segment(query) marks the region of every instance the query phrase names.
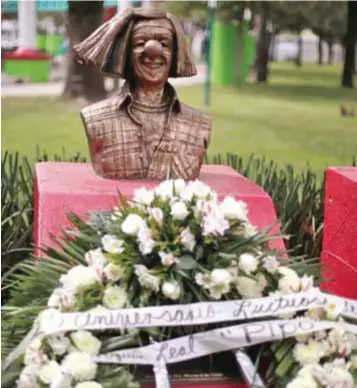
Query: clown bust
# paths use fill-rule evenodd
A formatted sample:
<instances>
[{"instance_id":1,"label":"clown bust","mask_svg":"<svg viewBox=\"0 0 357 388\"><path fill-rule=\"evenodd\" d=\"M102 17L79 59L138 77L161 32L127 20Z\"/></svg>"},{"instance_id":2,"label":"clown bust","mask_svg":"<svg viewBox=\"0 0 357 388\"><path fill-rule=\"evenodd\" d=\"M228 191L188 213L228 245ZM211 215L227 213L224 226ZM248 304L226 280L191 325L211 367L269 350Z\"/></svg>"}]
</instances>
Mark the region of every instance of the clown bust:
<instances>
[{"instance_id":1,"label":"clown bust","mask_svg":"<svg viewBox=\"0 0 357 388\"><path fill-rule=\"evenodd\" d=\"M141 179L160 180L166 179L169 170L172 178L197 179L210 140L211 119L180 102L175 90L168 82L168 77L188 77L196 75L196 69L188 51L183 31L178 20L172 15L156 10L134 8L125 11L104 24L85 40L73 48L79 60L87 65L99 69L103 74L122 78L126 81L117 95L84 108L81 113L88 141L92 163L96 173L105 178L135 180Z\"/></svg>"}]
</instances>

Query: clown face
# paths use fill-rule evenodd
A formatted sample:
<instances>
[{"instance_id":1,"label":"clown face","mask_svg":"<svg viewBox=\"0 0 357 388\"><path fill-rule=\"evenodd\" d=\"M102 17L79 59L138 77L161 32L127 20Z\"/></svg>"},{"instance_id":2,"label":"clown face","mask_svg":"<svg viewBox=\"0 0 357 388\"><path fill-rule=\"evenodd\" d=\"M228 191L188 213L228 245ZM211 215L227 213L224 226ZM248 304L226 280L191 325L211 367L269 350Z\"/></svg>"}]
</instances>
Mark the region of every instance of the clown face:
<instances>
[{"instance_id":1,"label":"clown face","mask_svg":"<svg viewBox=\"0 0 357 388\"><path fill-rule=\"evenodd\" d=\"M131 67L135 78L138 83L142 85L147 85L158 86L164 84L168 79L173 57L173 51L174 37L172 24L166 19L155 19L147 21L140 21L134 25L131 40Z\"/></svg>"}]
</instances>

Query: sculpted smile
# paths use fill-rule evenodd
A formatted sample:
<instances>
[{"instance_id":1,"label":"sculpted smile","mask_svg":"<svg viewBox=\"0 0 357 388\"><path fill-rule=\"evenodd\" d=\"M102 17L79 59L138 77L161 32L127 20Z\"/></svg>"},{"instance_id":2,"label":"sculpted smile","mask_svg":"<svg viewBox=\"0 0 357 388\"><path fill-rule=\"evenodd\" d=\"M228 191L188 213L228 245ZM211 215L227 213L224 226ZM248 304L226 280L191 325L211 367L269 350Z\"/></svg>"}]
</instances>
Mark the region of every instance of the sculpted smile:
<instances>
[{"instance_id":1,"label":"sculpted smile","mask_svg":"<svg viewBox=\"0 0 357 388\"><path fill-rule=\"evenodd\" d=\"M165 65L165 61L162 59L157 59L153 60L147 57L143 57L140 61L141 64L145 67L151 70L158 69L159 69Z\"/></svg>"}]
</instances>

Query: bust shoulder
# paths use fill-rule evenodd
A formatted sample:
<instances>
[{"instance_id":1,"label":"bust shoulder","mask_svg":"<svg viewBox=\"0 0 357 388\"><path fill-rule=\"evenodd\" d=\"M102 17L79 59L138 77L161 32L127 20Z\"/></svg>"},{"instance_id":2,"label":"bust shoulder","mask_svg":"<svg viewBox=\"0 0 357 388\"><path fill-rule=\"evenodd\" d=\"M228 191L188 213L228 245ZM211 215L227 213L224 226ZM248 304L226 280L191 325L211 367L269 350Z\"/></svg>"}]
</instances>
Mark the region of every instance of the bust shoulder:
<instances>
[{"instance_id":1,"label":"bust shoulder","mask_svg":"<svg viewBox=\"0 0 357 388\"><path fill-rule=\"evenodd\" d=\"M212 126L212 122L211 117L185 104L181 103L180 105L181 109L181 113L179 119L179 121L190 124L192 126L198 126L206 130L210 130Z\"/></svg>"},{"instance_id":2,"label":"bust shoulder","mask_svg":"<svg viewBox=\"0 0 357 388\"><path fill-rule=\"evenodd\" d=\"M108 114L117 110L118 98L119 97L115 96L95 103L83 108L80 112L82 118L87 124L104 119L108 119Z\"/></svg>"}]
</instances>

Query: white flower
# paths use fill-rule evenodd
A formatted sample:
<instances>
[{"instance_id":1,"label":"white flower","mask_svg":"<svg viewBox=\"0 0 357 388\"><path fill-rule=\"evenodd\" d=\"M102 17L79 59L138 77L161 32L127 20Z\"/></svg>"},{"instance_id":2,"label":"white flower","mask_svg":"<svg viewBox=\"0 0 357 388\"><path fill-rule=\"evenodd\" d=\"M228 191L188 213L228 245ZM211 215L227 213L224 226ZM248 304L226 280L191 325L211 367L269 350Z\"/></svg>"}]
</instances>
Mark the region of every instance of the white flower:
<instances>
[{"instance_id":1,"label":"white flower","mask_svg":"<svg viewBox=\"0 0 357 388\"><path fill-rule=\"evenodd\" d=\"M126 292L122 287L116 286L111 286L107 287L104 293L103 300L103 305L109 309L120 309L124 307L127 303L128 301L128 297Z\"/></svg>"},{"instance_id":2,"label":"white flower","mask_svg":"<svg viewBox=\"0 0 357 388\"><path fill-rule=\"evenodd\" d=\"M254 225L248 222L246 222L244 223L243 236L246 238L250 238L254 236L258 233L257 227Z\"/></svg>"},{"instance_id":3,"label":"white flower","mask_svg":"<svg viewBox=\"0 0 357 388\"><path fill-rule=\"evenodd\" d=\"M100 350L101 346L101 341L97 339L94 335L88 331L87 331L82 330L71 333L70 336L74 344L79 351L86 353L93 356L98 354Z\"/></svg>"},{"instance_id":4,"label":"white flower","mask_svg":"<svg viewBox=\"0 0 357 388\"><path fill-rule=\"evenodd\" d=\"M88 267L83 265L79 265L70 269L67 274L60 277L60 281L65 288L74 289L78 290L89 287L97 283L98 279L97 268L93 266Z\"/></svg>"},{"instance_id":5,"label":"white flower","mask_svg":"<svg viewBox=\"0 0 357 388\"><path fill-rule=\"evenodd\" d=\"M286 294L297 292L300 290L300 286L301 284L300 279L295 271L291 270L290 268L284 267L279 267L278 270L279 274L283 276L279 279L278 286L279 290L280 290Z\"/></svg>"},{"instance_id":6,"label":"white flower","mask_svg":"<svg viewBox=\"0 0 357 388\"><path fill-rule=\"evenodd\" d=\"M220 206L223 213L226 218L232 220L237 220L248 221L248 210L247 205L245 202L241 201L237 201L231 196L226 196Z\"/></svg>"},{"instance_id":7,"label":"white flower","mask_svg":"<svg viewBox=\"0 0 357 388\"><path fill-rule=\"evenodd\" d=\"M138 234L140 228L144 222L144 220L137 214L129 214L125 219L121 225L121 229L124 233L128 235L135 236Z\"/></svg>"},{"instance_id":8,"label":"white flower","mask_svg":"<svg viewBox=\"0 0 357 388\"><path fill-rule=\"evenodd\" d=\"M143 255L147 255L151 253L156 245L156 243L152 238L152 232L145 222L143 222L139 229L137 238L139 243L139 249Z\"/></svg>"},{"instance_id":9,"label":"white flower","mask_svg":"<svg viewBox=\"0 0 357 388\"><path fill-rule=\"evenodd\" d=\"M122 275L123 271L121 267L118 265L111 263L110 263L104 268L104 272L108 279L112 281L116 281L119 280Z\"/></svg>"},{"instance_id":10,"label":"white flower","mask_svg":"<svg viewBox=\"0 0 357 388\"><path fill-rule=\"evenodd\" d=\"M183 246L190 251L193 251L196 244L195 236L192 234L189 227L186 227L180 234L180 241Z\"/></svg>"},{"instance_id":11,"label":"white flower","mask_svg":"<svg viewBox=\"0 0 357 388\"><path fill-rule=\"evenodd\" d=\"M214 194L212 190L209 186L202 182L198 180L194 180L196 181L191 181L189 182L181 193L180 195L184 200L185 195L187 195L187 193L189 198L190 196L188 193L192 192L191 193L195 196L199 198L206 199L207 199L212 195ZM192 196L191 194L191 197L189 200L191 200ZM188 192L186 193L185 192L186 190Z\"/></svg>"},{"instance_id":12,"label":"white flower","mask_svg":"<svg viewBox=\"0 0 357 388\"><path fill-rule=\"evenodd\" d=\"M36 338L38 339L33 340L26 348L24 356L24 364L26 365L30 365L34 364L41 365L46 362L48 358L42 349L42 341L40 338Z\"/></svg>"},{"instance_id":13,"label":"white flower","mask_svg":"<svg viewBox=\"0 0 357 388\"><path fill-rule=\"evenodd\" d=\"M74 388L102 388L104 387L100 384L94 381L88 381L86 382L82 382L76 385Z\"/></svg>"},{"instance_id":14,"label":"white flower","mask_svg":"<svg viewBox=\"0 0 357 388\"><path fill-rule=\"evenodd\" d=\"M43 383L48 384L50 384L62 374L60 365L55 361L50 361L50 362L44 365L41 369L39 373L39 377Z\"/></svg>"},{"instance_id":15,"label":"white flower","mask_svg":"<svg viewBox=\"0 0 357 388\"><path fill-rule=\"evenodd\" d=\"M148 273L149 270L148 269L145 265L137 264L139 265L134 265L134 270L135 274L139 277L143 275L144 274Z\"/></svg>"},{"instance_id":16,"label":"white flower","mask_svg":"<svg viewBox=\"0 0 357 388\"><path fill-rule=\"evenodd\" d=\"M162 182L161 182L157 188L155 190L156 195L158 195L161 199L166 200L168 200L172 198L173 194L173 181L171 180L167 180Z\"/></svg>"},{"instance_id":17,"label":"white flower","mask_svg":"<svg viewBox=\"0 0 357 388\"><path fill-rule=\"evenodd\" d=\"M164 214L163 216L163 211L159 208L149 208L148 210L149 216L153 218L160 226L162 226L163 220Z\"/></svg>"},{"instance_id":18,"label":"white flower","mask_svg":"<svg viewBox=\"0 0 357 388\"><path fill-rule=\"evenodd\" d=\"M171 214L174 220L184 220L189 214L189 212L184 202L177 202L173 204L171 208Z\"/></svg>"},{"instance_id":19,"label":"white flower","mask_svg":"<svg viewBox=\"0 0 357 388\"><path fill-rule=\"evenodd\" d=\"M148 272L138 275L138 280L142 287L146 288L155 292L158 292L160 289L160 282L159 278L153 275Z\"/></svg>"},{"instance_id":20,"label":"white flower","mask_svg":"<svg viewBox=\"0 0 357 388\"><path fill-rule=\"evenodd\" d=\"M293 380L288 384L286 388L317 388L319 387L315 379L311 376L299 376Z\"/></svg>"},{"instance_id":21,"label":"white flower","mask_svg":"<svg viewBox=\"0 0 357 388\"><path fill-rule=\"evenodd\" d=\"M235 281L236 285L236 289L243 299L258 298L262 296L262 291L257 281L254 280L245 276L238 276Z\"/></svg>"},{"instance_id":22,"label":"white flower","mask_svg":"<svg viewBox=\"0 0 357 388\"><path fill-rule=\"evenodd\" d=\"M233 279L235 277L238 275L238 264L236 260L232 260L230 264L226 269L231 275Z\"/></svg>"},{"instance_id":23,"label":"white flower","mask_svg":"<svg viewBox=\"0 0 357 388\"><path fill-rule=\"evenodd\" d=\"M50 308L60 309L65 308L69 308L73 306L75 302L75 295L76 291L74 287L73 289L67 288L56 288L51 295L48 300L47 306Z\"/></svg>"},{"instance_id":24,"label":"white flower","mask_svg":"<svg viewBox=\"0 0 357 388\"><path fill-rule=\"evenodd\" d=\"M89 310L89 311L94 312L104 312L108 311L108 309L102 305L97 305L97 306Z\"/></svg>"},{"instance_id":25,"label":"white flower","mask_svg":"<svg viewBox=\"0 0 357 388\"><path fill-rule=\"evenodd\" d=\"M104 266L108 261L108 260L100 248L97 248L97 249L89 251L85 254L85 259L89 266L94 265L100 266ZM107 236L104 236L102 240L102 244L103 243L103 239Z\"/></svg>"},{"instance_id":26,"label":"white flower","mask_svg":"<svg viewBox=\"0 0 357 388\"><path fill-rule=\"evenodd\" d=\"M334 302L329 302L327 306L325 306L326 313L327 317L327 319L331 320L335 320L338 318L342 311L342 305Z\"/></svg>"},{"instance_id":27,"label":"white flower","mask_svg":"<svg viewBox=\"0 0 357 388\"><path fill-rule=\"evenodd\" d=\"M116 254L120 254L124 252L125 248L124 247L124 242L122 239L118 239L116 236L112 235L104 235L102 238L102 244L105 250L106 251L110 253ZM107 261L103 263L105 265Z\"/></svg>"},{"instance_id":28,"label":"white flower","mask_svg":"<svg viewBox=\"0 0 357 388\"><path fill-rule=\"evenodd\" d=\"M175 300L179 299L179 298L181 294L181 289L177 281L167 281L163 283L162 288L162 292L164 296L168 298L168 299Z\"/></svg>"},{"instance_id":29,"label":"white flower","mask_svg":"<svg viewBox=\"0 0 357 388\"><path fill-rule=\"evenodd\" d=\"M328 335L328 340L333 350L343 357L347 356L351 353L352 349L352 345L346 333L343 329L335 328L330 331Z\"/></svg>"},{"instance_id":30,"label":"white flower","mask_svg":"<svg viewBox=\"0 0 357 388\"><path fill-rule=\"evenodd\" d=\"M210 287L212 282L211 278L211 274L206 273L208 274L197 273L195 276L195 280L197 284L197 285L201 286L206 289L207 289Z\"/></svg>"},{"instance_id":31,"label":"white flower","mask_svg":"<svg viewBox=\"0 0 357 388\"><path fill-rule=\"evenodd\" d=\"M86 381L91 380L95 377L97 370L97 364L92 360L90 355L83 352L74 352L67 355L63 361L62 366L67 370L68 370L75 380L80 381Z\"/></svg>"},{"instance_id":32,"label":"white flower","mask_svg":"<svg viewBox=\"0 0 357 388\"><path fill-rule=\"evenodd\" d=\"M323 355L323 349L320 342L314 340L310 340L307 344L299 343L295 345L293 352L294 357L296 361L303 365L314 364L318 363Z\"/></svg>"},{"instance_id":33,"label":"white flower","mask_svg":"<svg viewBox=\"0 0 357 388\"><path fill-rule=\"evenodd\" d=\"M300 291L303 292L311 291L315 290L313 282L313 277L311 276L304 275L304 276L300 278Z\"/></svg>"},{"instance_id":34,"label":"white flower","mask_svg":"<svg viewBox=\"0 0 357 388\"><path fill-rule=\"evenodd\" d=\"M230 226L228 220L224 216L220 209L216 206L212 206L207 214L203 217L202 222L202 227L203 229L202 234L205 236L213 235L214 236L223 236Z\"/></svg>"},{"instance_id":35,"label":"white flower","mask_svg":"<svg viewBox=\"0 0 357 388\"><path fill-rule=\"evenodd\" d=\"M277 257L272 256L268 256L263 259L263 266L268 273L274 274L277 272L280 265L280 264L276 258Z\"/></svg>"},{"instance_id":36,"label":"white flower","mask_svg":"<svg viewBox=\"0 0 357 388\"><path fill-rule=\"evenodd\" d=\"M230 283L232 279L230 272L225 269L215 269L211 272L210 276L211 278L211 282L209 288L210 296L215 299L221 299L222 295L228 293L230 290Z\"/></svg>"},{"instance_id":37,"label":"white flower","mask_svg":"<svg viewBox=\"0 0 357 388\"><path fill-rule=\"evenodd\" d=\"M250 274L256 270L258 266L258 262L257 258L253 255L248 253L243 253L245 254L240 255L239 260L239 268L247 274Z\"/></svg>"},{"instance_id":38,"label":"white flower","mask_svg":"<svg viewBox=\"0 0 357 388\"><path fill-rule=\"evenodd\" d=\"M52 350L55 355L63 355L67 350L70 344L70 342L68 338L63 334L55 334L48 337L47 338L48 343Z\"/></svg>"},{"instance_id":39,"label":"white flower","mask_svg":"<svg viewBox=\"0 0 357 388\"><path fill-rule=\"evenodd\" d=\"M161 251L158 253L161 259L161 262L163 266L168 267L172 266L173 264L178 262L179 260L171 253L166 253L162 251Z\"/></svg>"},{"instance_id":40,"label":"white flower","mask_svg":"<svg viewBox=\"0 0 357 388\"><path fill-rule=\"evenodd\" d=\"M37 376L40 370L40 367L36 365L27 365L22 371L17 382L17 388L38 388L37 380Z\"/></svg>"},{"instance_id":41,"label":"white flower","mask_svg":"<svg viewBox=\"0 0 357 388\"><path fill-rule=\"evenodd\" d=\"M153 201L155 197L155 195L154 191L149 190L144 187L137 189L134 190L133 197L133 202L135 202L142 205L149 206L150 206Z\"/></svg>"},{"instance_id":42,"label":"white flower","mask_svg":"<svg viewBox=\"0 0 357 388\"><path fill-rule=\"evenodd\" d=\"M351 388L355 387L352 375L348 370L351 367L350 363L346 363L345 359L336 359L331 362L325 363L322 368L315 372L315 376L321 384L323 386L329 388Z\"/></svg>"}]
</instances>

